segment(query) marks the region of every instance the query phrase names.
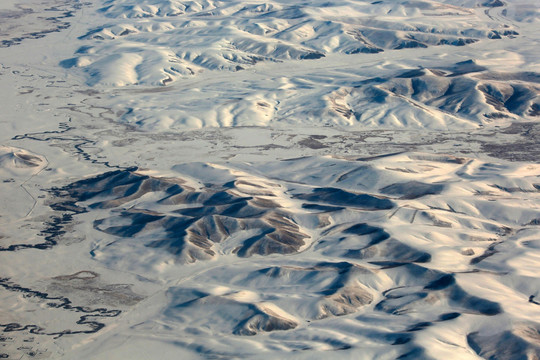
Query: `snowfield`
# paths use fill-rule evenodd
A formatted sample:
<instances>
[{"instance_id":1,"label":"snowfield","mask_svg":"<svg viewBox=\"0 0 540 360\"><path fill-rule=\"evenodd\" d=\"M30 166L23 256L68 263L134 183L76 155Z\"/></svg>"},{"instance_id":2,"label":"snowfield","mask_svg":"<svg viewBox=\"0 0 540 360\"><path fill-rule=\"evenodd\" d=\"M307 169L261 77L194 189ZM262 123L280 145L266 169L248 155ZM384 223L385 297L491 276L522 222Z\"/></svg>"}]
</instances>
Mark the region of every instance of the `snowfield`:
<instances>
[{"instance_id":1,"label":"snowfield","mask_svg":"<svg viewBox=\"0 0 540 360\"><path fill-rule=\"evenodd\" d=\"M540 8L534 0L295 1L131 0L8 0L0 6L0 358L17 359L483 359L540 359L540 145L540 50Z\"/></svg>"}]
</instances>

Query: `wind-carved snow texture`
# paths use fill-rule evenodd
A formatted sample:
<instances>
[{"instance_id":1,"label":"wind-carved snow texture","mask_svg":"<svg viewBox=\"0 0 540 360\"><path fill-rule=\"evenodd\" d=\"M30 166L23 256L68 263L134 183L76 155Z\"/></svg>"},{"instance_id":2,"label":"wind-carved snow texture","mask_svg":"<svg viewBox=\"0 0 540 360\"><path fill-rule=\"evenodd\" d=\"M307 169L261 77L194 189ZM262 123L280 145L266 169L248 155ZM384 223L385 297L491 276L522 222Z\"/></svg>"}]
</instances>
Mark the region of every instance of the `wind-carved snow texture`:
<instances>
[{"instance_id":1,"label":"wind-carved snow texture","mask_svg":"<svg viewBox=\"0 0 540 360\"><path fill-rule=\"evenodd\" d=\"M437 357L444 353L470 356L471 350L484 357L497 352L497 359L532 358L540 351L537 340L540 324L530 313L539 311L534 300L540 286L536 276L521 265L534 260L540 221L538 166L504 165L442 155L411 153L373 159L353 160L313 157L265 163L184 164L173 167L178 176L156 177L134 169L113 171L73 183L57 192L95 218L92 257L110 269L135 272L149 278L190 263L208 262L203 270L167 290L167 305L130 331L135 334L152 332L156 337L173 331L180 346L213 356L256 356L262 349L276 351L357 349L370 359L385 345L394 345L385 352L400 358ZM272 332L272 337L258 337L256 343L237 337ZM497 344L487 339L498 338Z\"/></svg>"}]
</instances>

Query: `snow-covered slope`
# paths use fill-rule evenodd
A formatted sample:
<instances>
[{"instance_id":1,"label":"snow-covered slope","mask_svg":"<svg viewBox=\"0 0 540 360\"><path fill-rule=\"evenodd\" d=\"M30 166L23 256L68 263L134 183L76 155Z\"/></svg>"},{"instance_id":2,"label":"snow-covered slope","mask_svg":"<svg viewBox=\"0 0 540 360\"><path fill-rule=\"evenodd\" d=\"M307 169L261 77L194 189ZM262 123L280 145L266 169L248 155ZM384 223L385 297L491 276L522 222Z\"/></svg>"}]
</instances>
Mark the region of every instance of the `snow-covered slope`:
<instances>
[{"instance_id":1,"label":"snow-covered slope","mask_svg":"<svg viewBox=\"0 0 540 360\"><path fill-rule=\"evenodd\" d=\"M109 359L539 359L540 309L540 175L538 139L540 135L540 8L535 0L341 0L337 1L233 0L5 0L0 5L0 358Z\"/></svg>"},{"instance_id":2,"label":"snow-covered slope","mask_svg":"<svg viewBox=\"0 0 540 360\"><path fill-rule=\"evenodd\" d=\"M88 81L92 84L100 83L120 86L130 84L164 84L188 75L194 75L202 69L237 71L249 68L259 62L271 61L319 59L333 53L351 54L366 53L444 45L463 46L485 39L498 39L520 35L512 28L505 28L495 22L486 24L474 9L425 1L372 2L364 1L346 1L335 3L320 1L298 4L282 1L270 3L235 1L154 1L126 0L105 2L99 11L103 16L104 24L90 30L80 40L88 40L77 57L63 63L84 68L90 76Z\"/></svg>"},{"instance_id":3,"label":"snow-covered slope","mask_svg":"<svg viewBox=\"0 0 540 360\"><path fill-rule=\"evenodd\" d=\"M522 56L535 58L535 50L517 49L530 36L536 37L540 14L532 2L454 1L345 1L334 3L315 1L300 4L283 2L117 0L104 2L94 13L96 25L78 38L80 46L73 57L61 61L61 66L83 75L88 85L115 93L109 106L116 106L122 120L151 131L244 125L273 126L284 124L331 125L354 127L406 127L444 129L508 124L510 120L537 118L539 105L538 69ZM125 86L146 89L141 93L126 92L114 89ZM167 89L155 94L153 89L164 85Z\"/></svg>"},{"instance_id":4,"label":"snow-covered slope","mask_svg":"<svg viewBox=\"0 0 540 360\"><path fill-rule=\"evenodd\" d=\"M164 302L147 314L144 305L127 317L135 317L138 325L123 329L119 337L99 340L106 350L119 341L129 346L145 333L166 339L173 334L180 347L211 356L224 356L269 357L302 349L307 357L314 356L321 350L339 350L356 358L438 357L456 351L462 359L488 355L501 346L510 346L514 355L536 354L540 350L533 334L540 330L538 306L528 300L536 298L540 284L523 263L535 262L540 208L538 204L540 167L487 163L472 159L411 153L375 159L353 161L314 157L259 164L185 164L174 168L178 177L157 178L130 170L109 172L68 185L62 191L93 223L91 256L109 269L132 272L154 281L171 279L164 299L147 298L143 303ZM173 281L176 273L195 261L199 270L179 281ZM108 349L102 353L91 348L91 358L109 357ZM502 344L495 346L487 337L501 337Z\"/></svg>"}]
</instances>

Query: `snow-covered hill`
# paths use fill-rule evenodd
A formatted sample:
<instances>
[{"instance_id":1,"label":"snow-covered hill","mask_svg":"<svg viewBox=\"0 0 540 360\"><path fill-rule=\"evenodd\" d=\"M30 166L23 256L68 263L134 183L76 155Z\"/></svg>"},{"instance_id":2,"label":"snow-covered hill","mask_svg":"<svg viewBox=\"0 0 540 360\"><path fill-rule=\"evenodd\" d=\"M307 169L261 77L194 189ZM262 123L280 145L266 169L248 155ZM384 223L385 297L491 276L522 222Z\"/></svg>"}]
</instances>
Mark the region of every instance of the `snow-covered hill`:
<instances>
[{"instance_id":1,"label":"snow-covered hill","mask_svg":"<svg viewBox=\"0 0 540 360\"><path fill-rule=\"evenodd\" d=\"M324 124L358 127L409 127L439 129L483 126L495 121L498 125L507 124L512 119L526 119L538 116L538 74L533 64L522 69L523 60L502 69L490 65L496 57L513 57L517 55L508 45L521 43L540 24L540 14L532 2L469 1L462 3L454 1L345 1L334 3L315 1L300 4L277 1L269 3L237 1L170 1L117 0L104 2L96 11L92 28L79 37L80 45L74 57L60 61L63 68L82 71L88 85L110 90L124 86L148 89L166 85L166 93L120 96L115 92L115 103L124 113L122 119L147 130L164 130L237 125ZM231 86L230 79L243 78L242 86L225 93L212 90ZM225 73L247 71L247 75L221 75ZM250 76L252 71L260 76Z\"/></svg>"},{"instance_id":2,"label":"snow-covered hill","mask_svg":"<svg viewBox=\"0 0 540 360\"><path fill-rule=\"evenodd\" d=\"M536 0L341 0L337 1L247 0L4 0L0 7L0 359L451 359L536 360L540 358L540 168L538 164L540 128L540 8Z\"/></svg>"},{"instance_id":3,"label":"snow-covered hill","mask_svg":"<svg viewBox=\"0 0 540 360\"><path fill-rule=\"evenodd\" d=\"M454 353L462 360L488 356L496 349L509 346L514 354L534 354L540 351L533 334L538 330L538 308L526 300L537 293L539 284L535 275L518 264L535 263L540 209L538 203L540 167L493 164L467 158L411 153L370 160L352 161L313 157L278 162L250 164L183 164L175 167L176 177L161 178L130 170L109 172L71 184L59 192L79 207L87 220L95 218L88 240L92 239L92 258L110 269L132 272L152 281L171 281L164 299L147 298L124 322L138 324L100 341L100 348L112 349L114 343L123 343L122 348L137 345L132 340L150 333L156 338L173 336L183 348L210 356L276 357L276 351L285 354L303 349L307 357L318 356L317 351L344 350L358 358L433 357ZM175 284L176 273L196 261L198 270ZM101 353L89 347L93 357L109 357L109 349ZM497 347L489 339L490 333L501 338Z\"/></svg>"}]
</instances>

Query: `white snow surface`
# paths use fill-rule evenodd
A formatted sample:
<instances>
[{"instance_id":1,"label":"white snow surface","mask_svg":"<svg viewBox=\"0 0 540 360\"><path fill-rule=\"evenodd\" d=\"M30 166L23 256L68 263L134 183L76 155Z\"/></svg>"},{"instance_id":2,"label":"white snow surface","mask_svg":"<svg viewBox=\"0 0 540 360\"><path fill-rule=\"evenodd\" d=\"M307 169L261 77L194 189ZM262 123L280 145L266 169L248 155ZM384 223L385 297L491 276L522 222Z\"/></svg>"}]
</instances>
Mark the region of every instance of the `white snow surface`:
<instances>
[{"instance_id":1,"label":"white snow surface","mask_svg":"<svg viewBox=\"0 0 540 360\"><path fill-rule=\"evenodd\" d=\"M258 1L168 0L10 0L0 3L0 357L11 359L521 359L540 359L540 174L538 138L540 134L540 8L535 0Z\"/></svg>"},{"instance_id":2,"label":"white snow surface","mask_svg":"<svg viewBox=\"0 0 540 360\"><path fill-rule=\"evenodd\" d=\"M128 87L136 85L149 91L134 98L132 92L115 91L111 106L127 109L119 119L148 131L208 127L287 125L294 124L325 124L361 128L371 127L449 129L473 128L491 123L506 124L513 118L530 118L532 105L538 106L538 77L515 74L507 65L515 65L518 72L537 70L538 62L535 49L513 48L528 36L537 37L540 13L532 1L510 2L504 6L496 6L499 2L482 1L349 1L329 2L320 0L301 3L286 1L265 2L227 1L167 1L115 0L98 5L96 21L88 32L79 37L80 47L73 56L60 62L64 67L81 71L88 85L100 88ZM505 72L503 82L490 76L492 72ZM505 102L522 97L519 109ZM157 93L151 90L157 86L166 87ZM523 57L531 57L531 65Z\"/></svg>"}]
</instances>

